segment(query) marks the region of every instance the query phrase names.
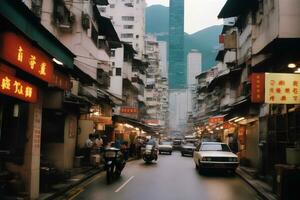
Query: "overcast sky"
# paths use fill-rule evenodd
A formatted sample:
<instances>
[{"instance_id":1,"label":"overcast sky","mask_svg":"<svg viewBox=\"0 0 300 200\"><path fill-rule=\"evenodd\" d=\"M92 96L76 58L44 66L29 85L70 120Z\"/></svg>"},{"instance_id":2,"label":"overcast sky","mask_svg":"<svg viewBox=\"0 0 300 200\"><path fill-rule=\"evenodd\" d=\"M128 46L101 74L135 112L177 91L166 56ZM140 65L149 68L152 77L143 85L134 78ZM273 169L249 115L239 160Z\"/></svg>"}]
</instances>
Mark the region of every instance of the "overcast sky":
<instances>
[{"instance_id":1,"label":"overcast sky","mask_svg":"<svg viewBox=\"0 0 300 200\"><path fill-rule=\"evenodd\" d=\"M217 19L217 16L219 12L223 6L225 4L226 0L185 0L185 32L189 33L190 34L198 31L204 28L214 25L218 24L222 24L223 21ZM169 0L146 0L148 6L156 4L160 4L165 6L169 6Z\"/></svg>"}]
</instances>

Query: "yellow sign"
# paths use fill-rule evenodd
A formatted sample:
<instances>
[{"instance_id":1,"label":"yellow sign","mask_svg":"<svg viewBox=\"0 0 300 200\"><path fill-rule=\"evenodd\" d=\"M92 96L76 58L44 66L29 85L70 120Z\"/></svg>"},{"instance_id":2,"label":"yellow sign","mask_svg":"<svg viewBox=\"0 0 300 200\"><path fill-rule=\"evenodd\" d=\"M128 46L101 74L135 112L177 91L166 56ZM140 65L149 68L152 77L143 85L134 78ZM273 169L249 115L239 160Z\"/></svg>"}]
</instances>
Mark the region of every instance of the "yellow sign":
<instances>
[{"instance_id":1,"label":"yellow sign","mask_svg":"<svg viewBox=\"0 0 300 200\"><path fill-rule=\"evenodd\" d=\"M300 74L296 74L274 73L266 73L265 80L265 102L271 104L300 104Z\"/></svg>"}]
</instances>

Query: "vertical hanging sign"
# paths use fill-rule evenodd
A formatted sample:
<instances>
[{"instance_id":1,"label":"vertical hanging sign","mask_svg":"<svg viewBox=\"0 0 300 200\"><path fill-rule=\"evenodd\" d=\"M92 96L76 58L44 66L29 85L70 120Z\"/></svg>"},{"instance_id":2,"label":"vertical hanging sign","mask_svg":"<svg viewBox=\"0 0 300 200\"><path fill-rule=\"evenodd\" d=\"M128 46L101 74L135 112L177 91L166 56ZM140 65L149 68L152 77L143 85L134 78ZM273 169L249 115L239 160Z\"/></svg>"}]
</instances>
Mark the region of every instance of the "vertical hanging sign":
<instances>
[{"instance_id":1,"label":"vertical hanging sign","mask_svg":"<svg viewBox=\"0 0 300 200\"><path fill-rule=\"evenodd\" d=\"M264 103L265 99L265 74L263 73L253 73L251 76L251 102L256 103Z\"/></svg>"}]
</instances>

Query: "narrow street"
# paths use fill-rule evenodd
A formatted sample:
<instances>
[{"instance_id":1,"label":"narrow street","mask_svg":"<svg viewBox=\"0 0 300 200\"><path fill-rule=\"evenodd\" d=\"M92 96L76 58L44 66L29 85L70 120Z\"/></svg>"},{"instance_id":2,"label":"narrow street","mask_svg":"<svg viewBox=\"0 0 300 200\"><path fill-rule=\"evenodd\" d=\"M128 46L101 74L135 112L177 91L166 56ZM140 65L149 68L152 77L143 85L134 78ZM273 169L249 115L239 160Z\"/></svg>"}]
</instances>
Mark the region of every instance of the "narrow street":
<instances>
[{"instance_id":1,"label":"narrow street","mask_svg":"<svg viewBox=\"0 0 300 200\"><path fill-rule=\"evenodd\" d=\"M174 152L172 156L166 155L160 155L158 162L153 164L147 165L141 160L129 162L124 170L121 178L110 185L107 185L105 181L105 173L102 173L90 180L89 180L58 199L84 199L97 200L112 199L116 200L120 199L125 200L151 200L155 199L176 200L191 200L195 199L208 200L252 200L259 199L254 191L242 180L237 176L233 176L225 174L220 174L212 173L203 175L199 175L195 168L194 164L191 157L182 157L178 152Z\"/></svg>"}]
</instances>

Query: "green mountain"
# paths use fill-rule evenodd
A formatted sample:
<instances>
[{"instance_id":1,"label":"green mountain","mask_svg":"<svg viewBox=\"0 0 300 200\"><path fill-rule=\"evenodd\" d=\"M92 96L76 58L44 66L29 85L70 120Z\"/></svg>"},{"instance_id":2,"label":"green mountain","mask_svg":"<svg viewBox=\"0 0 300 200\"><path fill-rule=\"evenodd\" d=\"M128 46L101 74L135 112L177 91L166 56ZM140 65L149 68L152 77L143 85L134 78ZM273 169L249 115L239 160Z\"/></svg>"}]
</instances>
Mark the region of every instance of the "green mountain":
<instances>
[{"instance_id":1,"label":"green mountain","mask_svg":"<svg viewBox=\"0 0 300 200\"><path fill-rule=\"evenodd\" d=\"M216 64L215 60L217 53L218 42L219 34L221 33L222 27L221 25L215 25L217 26L212 26L204 29L192 34L185 33L184 39L185 41L185 49L186 59L188 52L192 49L197 49L202 55L202 71L206 71L212 67ZM146 32L156 35L159 40L168 42L169 37L168 36L169 14L169 8L161 5L155 5L146 8Z\"/></svg>"}]
</instances>

